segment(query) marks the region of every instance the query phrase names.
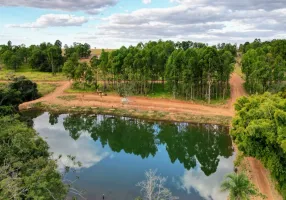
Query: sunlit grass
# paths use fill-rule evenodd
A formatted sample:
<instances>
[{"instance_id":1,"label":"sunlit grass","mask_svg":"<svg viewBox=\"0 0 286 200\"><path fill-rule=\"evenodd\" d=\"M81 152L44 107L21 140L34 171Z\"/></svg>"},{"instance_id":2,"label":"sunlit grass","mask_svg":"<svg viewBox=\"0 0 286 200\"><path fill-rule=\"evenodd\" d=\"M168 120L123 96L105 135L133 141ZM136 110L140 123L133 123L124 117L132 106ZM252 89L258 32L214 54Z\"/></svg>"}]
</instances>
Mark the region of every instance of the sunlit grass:
<instances>
[{"instance_id":1,"label":"sunlit grass","mask_svg":"<svg viewBox=\"0 0 286 200\"><path fill-rule=\"evenodd\" d=\"M15 72L12 70L1 70L0 73L0 80L7 80L12 76L24 76L28 79L35 81L60 81L67 80L66 76L62 73L57 73L56 75L52 75L52 73L48 72L44 72L32 71L29 69L25 68L21 68Z\"/></svg>"},{"instance_id":2,"label":"sunlit grass","mask_svg":"<svg viewBox=\"0 0 286 200\"><path fill-rule=\"evenodd\" d=\"M37 85L38 91L42 97L43 96L44 96L48 94L53 92L57 87L59 85L55 84L43 83L38 83Z\"/></svg>"}]
</instances>

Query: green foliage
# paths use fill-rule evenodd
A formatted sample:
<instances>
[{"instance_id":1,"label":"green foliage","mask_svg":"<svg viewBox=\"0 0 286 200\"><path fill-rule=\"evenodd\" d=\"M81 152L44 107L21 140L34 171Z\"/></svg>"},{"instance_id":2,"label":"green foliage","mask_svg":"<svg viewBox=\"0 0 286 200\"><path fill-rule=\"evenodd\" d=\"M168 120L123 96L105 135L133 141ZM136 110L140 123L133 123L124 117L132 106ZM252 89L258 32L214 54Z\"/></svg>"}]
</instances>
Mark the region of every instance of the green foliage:
<instances>
[{"instance_id":1,"label":"green foliage","mask_svg":"<svg viewBox=\"0 0 286 200\"><path fill-rule=\"evenodd\" d=\"M230 75L233 70L234 58L236 51L235 45L226 44L222 44L217 47L208 47L206 44L189 42L176 43L169 41L164 42L160 40L158 42L152 41L145 44L140 43L136 46L131 46L127 48L123 46L119 49L111 52L105 52L103 49L100 57L93 57L90 62L90 68L85 64L81 64L75 59L68 59L65 64L63 70L68 77L79 82L85 81L88 85L92 83L96 83L100 76L103 81L102 91L116 91L122 96L127 96L131 94L140 95L146 95L154 93L154 86L160 82L165 88L165 80L167 80L166 88L168 93L172 93L174 98L180 97L187 100L194 99L208 99L208 103L212 99L225 99L228 95L230 89L228 82ZM76 56L74 53L70 58Z\"/></svg>"},{"instance_id":2,"label":"green foliage","mask_svg":"<svg viewBox=\"0 0 286 200\"><path fill-rule=\"evenodd\" d=\"M284 198L286 198L286 99L281 98L279 95L271 95L270 93L266 93L261 96L257 95L249 97L243 97L238 100L235 106L237 113L233 120L231 134L240 151L242 151L245 155L254 157L262 161L265 167L269 169L273 178L278 181L278 188Z\"/></svg>"},{"instance_id":3,"label":"green foliage","mask_svg":"<svg viewBox=\"0 0 286 200\"><path fill-rule=\"evenodd\" d=\"M15 199L64 199L67 192L67 187L62 183L61 176L57 171L57 166L55 161L51 160L48 151L47 143L39 137L33 129L29 128L15 117L4 116L0 118L0 195L2 200Z\"/></svg>"},{"instance_id":4,"label":"green foliage","mask_svg":"<svg viewBox=\"0 0 286 200\"><path fill-rule=\"evenodd\" d=\"M274 40L270 42L261 42L260 40L256 40L252 43L244 44L244 50L244 54L242 58L242 71L246 76L246 81L245 86L249 93L253 94L258 93L262 93L266 91L276 92L281 90L283 86L283 82L286 78L286 40Z\"/></svg>"},{"instance_id":5,"label":"green foliage","mask_svg":"<svg viewBox=\"0 0 286 200\"><path fill-rule=\"evenodd\" d=\"M228 174L225 179L222 183L221 186L221 190L224 191L229 191L230 194L229 195L230 200L250 200L252 196L258 196L259 194L258 190L255 187L249 180L247 176L243 173L242 174L238 174L232 173L234 174Z\"/></svg>"},{"instance_id":6,"label":"green foliage","mask_svg":"<svg viewBox=\"0 0 286 200\"><path fill-rule=\"evenodd\" d=\"M75 54L67 60L64 65L63 70L64 74L70 79L72 79L76 81L76 85L83 85L84 89L86 88L84 87L90 87L95 86L97 89L97 80L95 74L96 72L93 67L89 65L85 62L79 62L77 58L79 58Z\"/></svg>"},{"instance_id":7,"label":"green foliage","mask_svg":"<svg viewBox=\"0 0 286 200\"><path fill-rule=\"evenodd\" d=\"M68 59L69 58L75 54L80 58L88 58L90 55L91 54L90 45L86 43L84 44L79 43L75 43L71 46L65 45L65 55Z\"/></svg>"},{"instance_id":8,"label":"green foliage","mask_svg":"<svg viewBox=\"0 0 286 200\"><path fill-rule=\"evenodd\" d=\"M34 100L38 98L39 96L37 86L37 84L29 80L22 76L23 77L17 77L12 80L14 81L10 83L8 87L9 87L10 90L14 90L21 93L19 98L20 98L22 102Z\"/></svg>"},{"instance_id":9,"label":"green foliage","mask_svg":"<svg viewBox=\"0 0 286 200\"><path fill-rule=\"evenodd\" d=\"M10 83L0 87L0 115L7 115L12 114L18 111L18 105L26 101L30 101L35 99L39 97L39 96L36 83L34 83L24 77L19 77L12 80L14 81Z\"/></svg>"},{"instance_id":10,"label":"green foliage","mask_svg":"<svg viewBox=\"0 0 286 200\"><path fill-rule=\"evenodd\" d=\"M47 43L42 43L39 45L31 45L30 47L26 47L23 45L18 46L14 45L10 42L6 45L1 45L0 57L0 61L7 67L16 71L16 70L23 65L28 64L33 68L31 69L38 70L44 72L53 72L53 74L60 71L63 64L64 59L62 55L61 42L57 40L55 44Z\"/></svg>"}]
</instances>

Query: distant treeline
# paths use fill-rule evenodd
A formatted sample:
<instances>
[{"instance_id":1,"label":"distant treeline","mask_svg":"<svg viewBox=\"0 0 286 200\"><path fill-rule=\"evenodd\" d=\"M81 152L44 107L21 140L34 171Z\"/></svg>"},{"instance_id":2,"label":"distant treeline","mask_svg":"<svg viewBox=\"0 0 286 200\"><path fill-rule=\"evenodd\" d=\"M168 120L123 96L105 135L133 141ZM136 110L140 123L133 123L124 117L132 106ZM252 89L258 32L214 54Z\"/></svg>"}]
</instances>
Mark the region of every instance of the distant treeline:
<instances>
[{"instance_id":1,"label":"distant treeline","mask_svg":"<svg viewBox=\"0 0 286 200\"><path fill-rule=\"evenodd\" d=\"M270 91L275 92L280 91L282 87L286 87L284 83L283 85L283 81L286 81L286 40L277 40L262 42L257 38L254 42L250 43L248 42L240 46L241 53L243 51L242 64L242 70L246 77L245 87L250 94L257 93L262 93L266 91Z\"/></svg>"},{"instance_id":2,"label":"distant treeline","mask_svg":"<svg viewBox=\"0 0 286 200\"><path fill-rule=\"evenodd\" d=\"M39 45L32 45L28 47L24 45L12 45L12 42L10 41L5 45L0 45L0 62L4 64L7 68L15 70L19 68L23 65L28 65L34 70L45 72L51 72L53 73L60 72L65 61L74 54L81 58L86 58L90 56L91 52L89 44L85 44L75 43L70 46L64 45L64 52L62 49L62 42L58 40L54 44L48 43L42 43Z\"/></svg>"},{"instance_id":3,"label":"distant treeline","mask_svg":"<svg viewBox=\"0 0 286 200\"><path fill-rule=\"evenodd\" d=\"M222 43L215 46L208 46L207 44L188 41L179 42L167 41L151 41L145 44L141 43L135 46L123 47L108 53L103 50L100 57L93 57L89 63L79 62L80 58L89 58L91 53L90 45L86 44L75 43L71 46L65 45L63 50L61 41L57 40L54 44L48 43L44 43L27 47L23 45L15 46L9 41L7 45L0 45L0 60L6 67L17 70L23 64L29 65L35 70L55 73L61 71L65 72L70 78L86 86L94 86L97 88L99 79L104 82L101 90L116 90L122 95L137 94L146 95L153 91L155 84L161 83L168 92L172 94L175 98L180 97L188 100L193 99L206 99L210 102L211 99L225 99L229 94L230 87L228 82L234 66L237 49L236 45Z\"/></svg>"}]
</instances>

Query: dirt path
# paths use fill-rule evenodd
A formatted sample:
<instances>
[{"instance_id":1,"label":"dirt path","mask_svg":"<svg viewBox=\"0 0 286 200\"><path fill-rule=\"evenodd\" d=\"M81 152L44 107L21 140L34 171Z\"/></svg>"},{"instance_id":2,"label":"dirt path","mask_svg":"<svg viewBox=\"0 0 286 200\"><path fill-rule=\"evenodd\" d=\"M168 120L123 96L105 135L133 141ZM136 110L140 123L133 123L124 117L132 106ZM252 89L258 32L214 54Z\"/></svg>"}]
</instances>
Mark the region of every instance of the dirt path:
<instances>
[{"instance_id":1,"label":"dirt path","mask_svg":"<svg viewBox=\"0 0 286 200\"><path fill-rule=\"evenodd\" d=\"M246 94L242 86L243 81L237 74L233 74L230 81L232 94L227 106L207 106L179 100L158 99L142 97L128 97L129 103L123 107L129 109L151 110L160 111L172 112L176 113L180 112L189 113L195 115L222 116L233 116L234 112L233 105L237 98L241 96ZM112 95L100 97L99 95L90 93L72 94L68 94L63 92L71 86L71 82L67 81L57 82L57 84L61 84L54 92L34 101L23 103L25 104L20 105L20 109L24 109L30 106L31 104L39 102L44 102L48 104L53 104L69 106L82 106L84 107L89 106L93 107L118 108L122 108L123 106L121 102L122 98L116 95ZM75 95L76 99L69 101L65 101L56 97L63 96L67 96L69 95Z\"/></svg>"},{"instance_id":2,"label":"dirt path","mask_svg":"<svg viewBox=\"0 0 286 200\"><path fill-rule=\"evenodd\" d=\"M246 95L246 93L243 87L243 79L238 75L233 73L230 80L231 90L231 97L227 106L221 107L207 106L184 101L176 100L158 99L142 97L129 97L129 104L123 106L121 102L121 97L114 95L101 97L96 94L84 93L85 94L68 94L63 92L71 86L71 82L67 81L55 82L60 85L54 92L34 101L28 102L20 105L20 109L25 109L31 106L32 103L43 102L47 104L54 104L66 106L76 106L78 107L83 106L113 108L120 108L145 110L160 111L165 111L175 113L190 113L190 115L224 116L234 116L234 104L237 98ZM260 162L253 158L248 158L248 161L251 168L251 177L255 185L259 188L260 192L266 195L268 200L274 200L272 192L268 178L266 176L266 171ZM57 98L61 96L67 96L70 95L74 95L76 99L68 101Z\"/></svg>"}]
</instances>

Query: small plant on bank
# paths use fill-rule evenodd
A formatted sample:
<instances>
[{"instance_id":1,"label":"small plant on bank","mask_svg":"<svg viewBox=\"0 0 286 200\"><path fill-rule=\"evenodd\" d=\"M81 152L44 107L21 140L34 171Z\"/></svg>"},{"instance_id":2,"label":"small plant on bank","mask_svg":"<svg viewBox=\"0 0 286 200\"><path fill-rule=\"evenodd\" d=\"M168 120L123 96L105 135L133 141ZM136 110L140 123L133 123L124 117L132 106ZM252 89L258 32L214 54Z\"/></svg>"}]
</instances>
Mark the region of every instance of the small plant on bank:
<instances>
[{"instance_id":1,"label":"small plant on bank","mask_svg":"<svg viewBox=\"0 0 286 200\"><path fill-rule=\"evenodd\" d=\"M227 191L231 194L229 194L229 199L232 200L248 200L252 197L254 196L258 196L264 198L264 195L261 194L249 180L247 176L243 173L238 174L234 173L226 175L225 179L222 183L221 186L221 190L223 191Z\"/></svg>"}]
</instances>

